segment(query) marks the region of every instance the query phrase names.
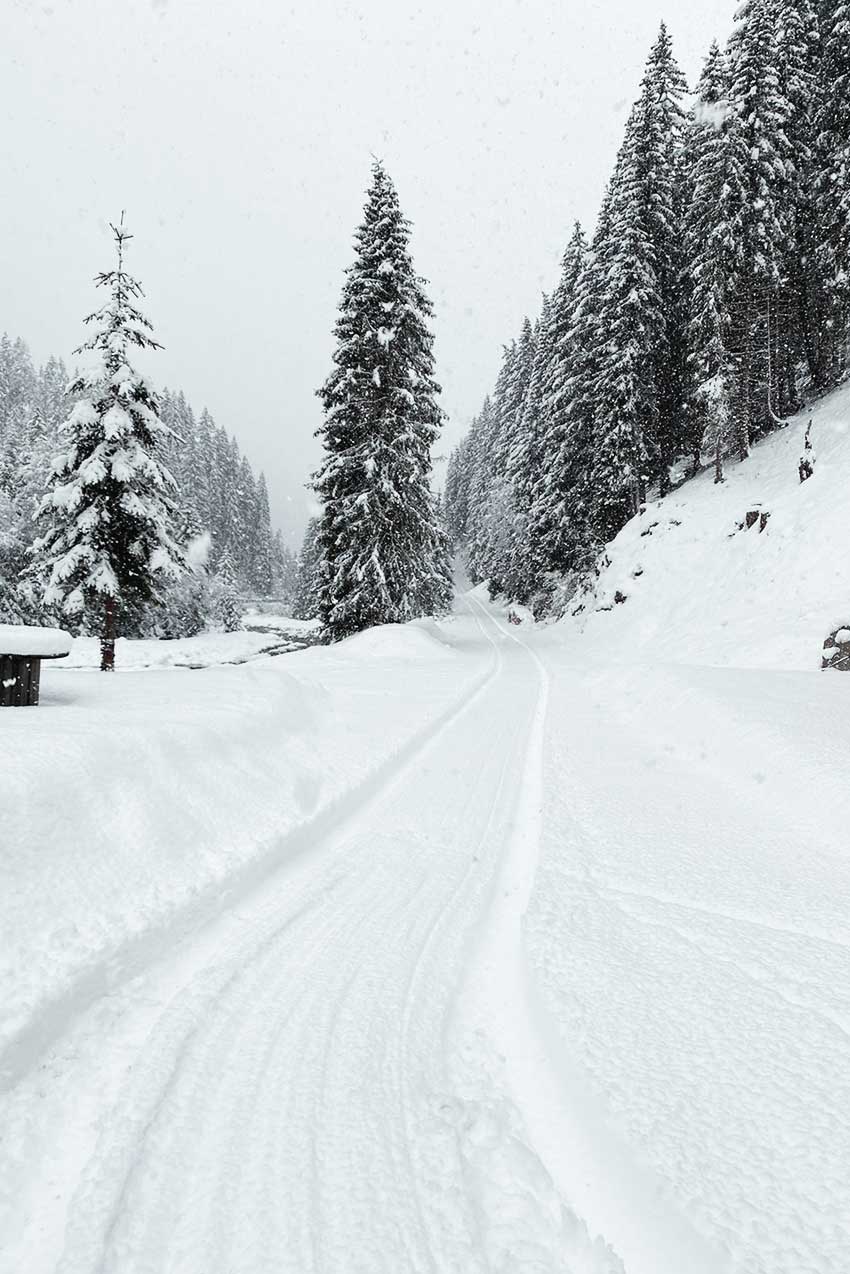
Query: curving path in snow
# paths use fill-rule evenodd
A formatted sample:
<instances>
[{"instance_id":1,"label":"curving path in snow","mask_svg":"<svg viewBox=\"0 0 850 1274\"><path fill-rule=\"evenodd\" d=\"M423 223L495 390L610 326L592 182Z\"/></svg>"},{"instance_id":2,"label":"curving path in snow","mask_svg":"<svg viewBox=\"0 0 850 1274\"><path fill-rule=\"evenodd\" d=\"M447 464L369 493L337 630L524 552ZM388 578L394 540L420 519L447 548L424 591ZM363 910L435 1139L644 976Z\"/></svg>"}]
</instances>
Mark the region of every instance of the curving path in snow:
<instances>
[{"instance_id":1,"label":"curving path in snow","mask_svg":"<svg viewBox=\"0 0 850 1274\"><path fill-rule=\"evenodd\" d=\"M21 1191L2 1270L67 1274L261 1274L265 1271L332 1274L505 1269L552 1271L619 1269L619 1262L563 1209L549 1176L524 1139L522 1118L503 1087L496 1040L455 1020L465 975L485 962L478 955L516 834L515 823L544 709L545 681L538 661L479 607L458 622L479 644L483 675L438 727L323 841L113 995L93 1005L39 1068L21 1081L7 1110L12 1155L5 1155L7 1181L15 1174Z\"/></svg>"},{"instance_id":2,"label":"curving path in snow","mask_svg":"<svg viewBox=\"0 0 850 1274\"><path fill-rule=\"evenodd\" d=\"M248 862L237 858L214 910L190 907L114 956L100 944L94 983L64 980L62 994L35 1004L32 1027L7 1052L0 1087L0 1274L843 1274L850 1245L850 1099L850 931L848 684L806 675L595 662L557 630L515 630L470 594L463 614L430 634L414 627L403 639L422 645L423 664L377 675L396 696L388 754L331 802ZM309 675L328 681L330 661L352 659L342 646L304 659L285 702L297 706ZM371 675L400 633L380 629L367 637ZM266 667L234 672L266 692L291 675ZM355 729L357 703L381 710L373 692L344 702L346 728ZM455 646L450 659L426 662L435 639ZM291 769L286 752L271 755L272 778ZM283 825L287 794L265 814ZM342 730L329 750L357 750ZM357 683L359 651L345 674ZM268 720L256 747L269 746Z\"/></svg>"}]
</instances>

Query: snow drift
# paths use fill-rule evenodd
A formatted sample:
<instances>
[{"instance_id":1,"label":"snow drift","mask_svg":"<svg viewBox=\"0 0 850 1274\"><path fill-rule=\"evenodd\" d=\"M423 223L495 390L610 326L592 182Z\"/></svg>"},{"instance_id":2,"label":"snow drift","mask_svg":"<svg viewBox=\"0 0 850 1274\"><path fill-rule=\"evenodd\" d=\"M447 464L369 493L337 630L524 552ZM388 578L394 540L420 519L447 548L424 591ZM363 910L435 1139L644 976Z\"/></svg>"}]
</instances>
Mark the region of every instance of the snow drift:
<instances>
[{"instance_id":1,"label":"snow drift","mask_svg":"<svg viewBox=\"0 0 850 1274\"><path fill-rule=\"evenodd\" d=\"M0 893L0 1070L4 1047L18 1040L20 1063L61 1024L48 1006L104 993L144 953L145 959L225 902L246 872L266 870L299 847L293 832L309 839L309 828L384 770L412 739L428 729L481 673L480 663L460 657L429 665L428 656L440 646L419 630L382 637L379 629L371 640L405 652L398 665L357 650L357 644L201 671L149 666L158 649L170 662L256 651L259 634L212 635L187 642L125 642L119 656L140 669L108 676L52 665L45 669L40 709L4 713L0 738L4 807L1 836L5 888ZM91 650L81 641L75 657L86 668Z\"/></svg>"},{"instance_id":2,"label":"snow drift","mask_svg":"<svg viewBox=\"0 0 850 1274\"><path fill-rule=\"evenodd\" d=\"M582 657L587 650L606 660L661 659L684 663L774 669L819 669L823 642L835 629L850 622L850 499L850 382L755 446L748 461L727 465L727 481L718 487L708 470L630 521L608 549L609 563L582 614L567 617L560 626L566 638L580 633ZM812 478L801 485L797 468L809 419L818 460ZM756 515L748 529L747 514Z\"/></svg>"}]
</instances>

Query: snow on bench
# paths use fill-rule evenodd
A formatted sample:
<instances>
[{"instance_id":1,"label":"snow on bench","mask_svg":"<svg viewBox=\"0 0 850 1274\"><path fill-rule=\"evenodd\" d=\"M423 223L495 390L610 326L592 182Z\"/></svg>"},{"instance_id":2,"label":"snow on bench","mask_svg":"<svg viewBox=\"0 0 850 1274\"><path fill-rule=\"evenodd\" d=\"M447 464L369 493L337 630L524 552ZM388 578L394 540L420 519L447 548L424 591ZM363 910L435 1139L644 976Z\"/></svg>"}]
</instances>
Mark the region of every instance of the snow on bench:
<instances>
[{"instance_id":1,"label":"snow on bench","mask_svg":"<svg viewBox=\"0 0 850 1274\"><path fill-rule=\"evenodd\" d=\"M38 704L39 698L41 660L65 657L70 652L72 641L70 635L60 629L0 624L0 706L34 706Z\"/></svg>"}]
</instances>

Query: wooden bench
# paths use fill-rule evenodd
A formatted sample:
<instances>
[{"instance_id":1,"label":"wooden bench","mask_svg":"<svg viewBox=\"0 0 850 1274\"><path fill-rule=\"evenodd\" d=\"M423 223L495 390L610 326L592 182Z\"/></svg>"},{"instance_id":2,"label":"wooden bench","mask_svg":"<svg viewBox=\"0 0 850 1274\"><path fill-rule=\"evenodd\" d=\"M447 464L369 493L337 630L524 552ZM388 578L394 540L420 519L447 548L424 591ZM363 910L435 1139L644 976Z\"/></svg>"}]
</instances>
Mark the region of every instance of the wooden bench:
<instances>
[{"instance_id":1,"label":"wooden bench","mask_svg":"<svg viewBox=\"0 0 850 1274\"><path fill-rule=\"evenodd\" d=\"M41 663L43 659L64 658L71 650L72 638L62 630L54 629L0 624L0 706L36 706L39 700Z\"/></svg>"}]
</instances>

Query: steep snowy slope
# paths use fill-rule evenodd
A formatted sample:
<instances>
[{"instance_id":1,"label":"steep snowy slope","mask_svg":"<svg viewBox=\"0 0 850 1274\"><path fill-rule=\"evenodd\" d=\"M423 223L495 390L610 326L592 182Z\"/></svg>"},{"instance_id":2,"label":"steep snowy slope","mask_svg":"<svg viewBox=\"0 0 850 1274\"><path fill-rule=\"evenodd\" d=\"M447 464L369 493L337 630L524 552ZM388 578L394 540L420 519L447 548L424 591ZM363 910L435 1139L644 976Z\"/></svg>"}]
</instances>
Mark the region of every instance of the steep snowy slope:
<instances>
[{"instance_id":1,"label":"steep snowy slope","mask_svg":"<svg viewBox=\"0 0 850 1274\"><path fill-rule=\"evenodd\" d=\"M605 659L659 659L724 666L819 669L823 639L850 617L850 383L755 447L747 462L728 464L725 484L716 487L710 470L661 501L650 503L644 515L628 524L609 549L610 567L604 571L587 612L563 622L564 635L582 633L582 651L589 647ZM797 470L809 418L817 460L814 476L801 486ZM750 530L740 528L749 511L760 516ZM762 532L760 515L770 515Z\"/></svg>"}]
</instances>

